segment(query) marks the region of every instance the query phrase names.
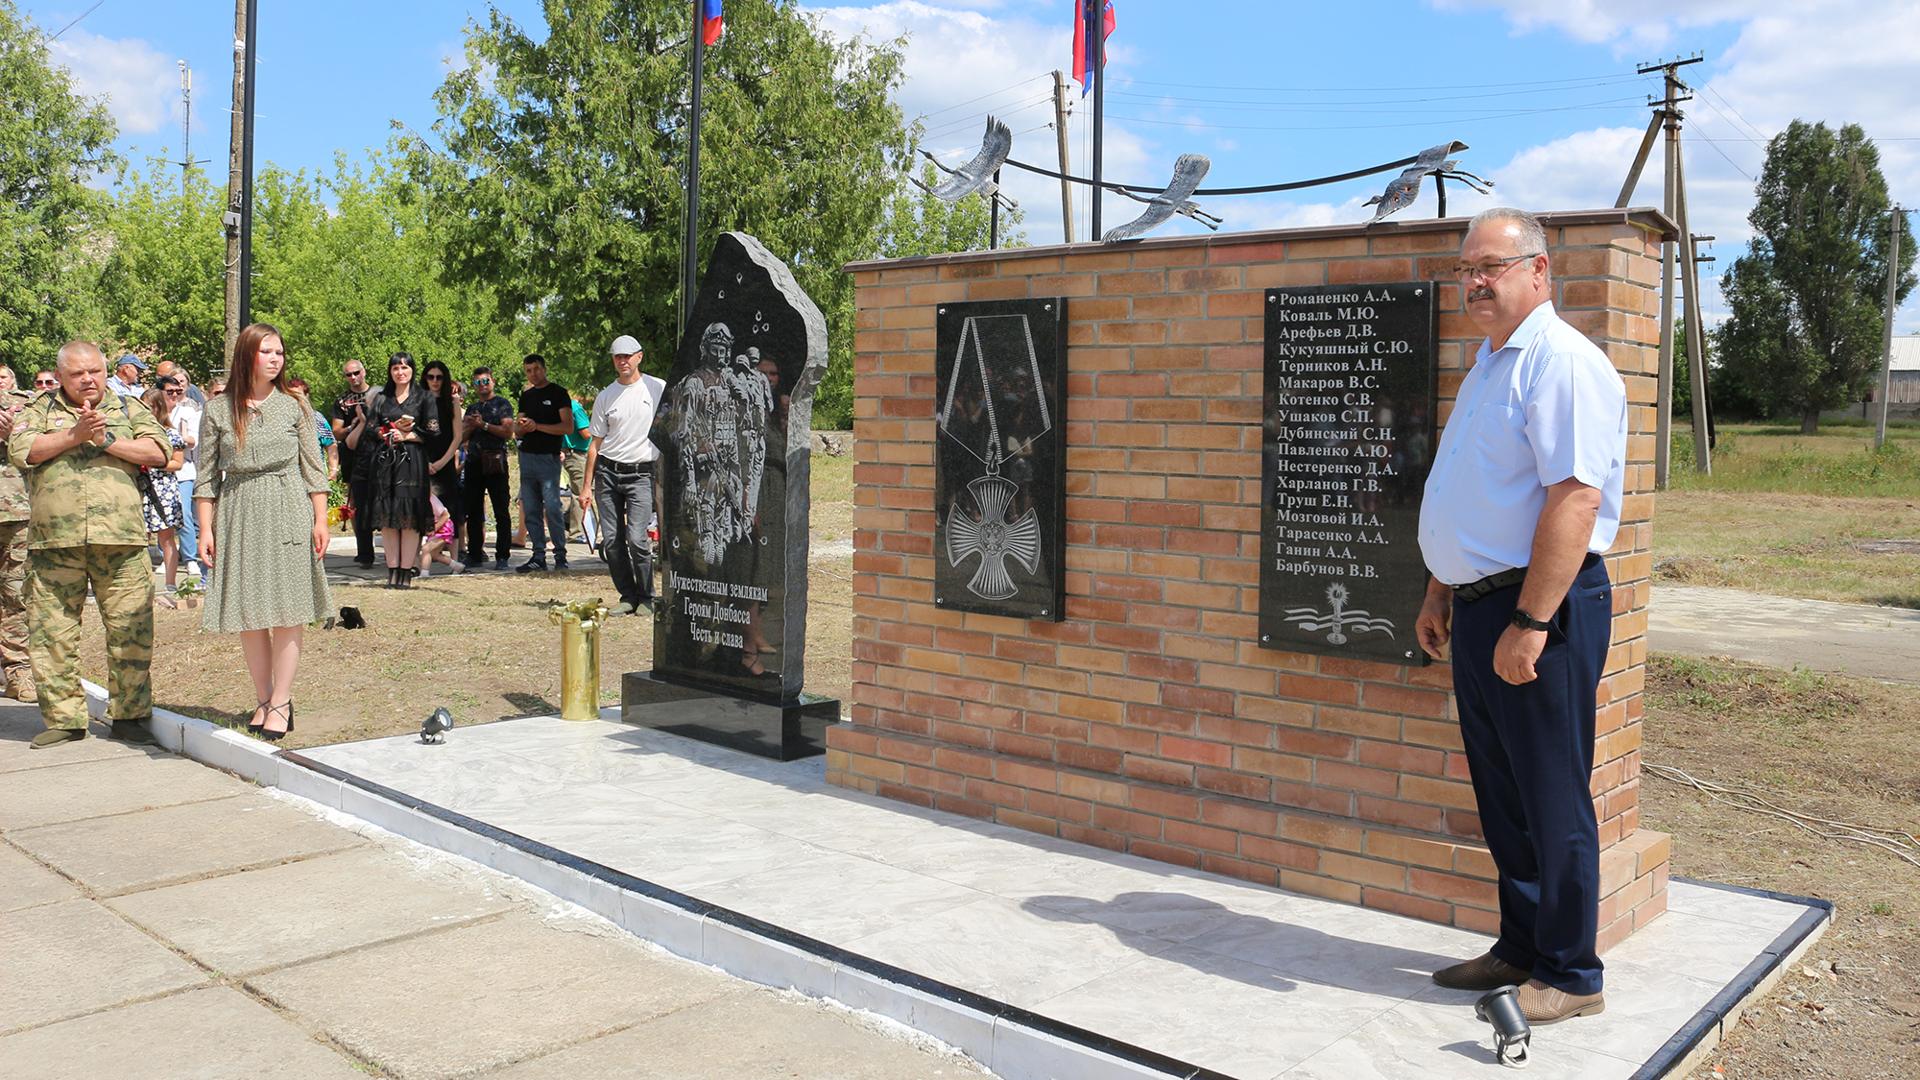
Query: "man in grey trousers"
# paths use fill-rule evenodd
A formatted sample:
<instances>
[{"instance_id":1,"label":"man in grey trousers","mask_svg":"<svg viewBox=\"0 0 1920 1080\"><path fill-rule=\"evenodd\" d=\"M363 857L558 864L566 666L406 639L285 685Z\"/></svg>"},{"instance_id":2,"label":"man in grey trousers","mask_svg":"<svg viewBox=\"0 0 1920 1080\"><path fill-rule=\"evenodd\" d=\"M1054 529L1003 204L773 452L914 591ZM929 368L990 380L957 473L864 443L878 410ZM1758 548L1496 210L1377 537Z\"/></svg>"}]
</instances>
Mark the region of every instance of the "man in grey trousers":
<instances>
[{"instance_id":1,"label":"man in grey trousers","mask_svg":"<svg viewBox=\"0 0 1920 1080\"><path fill-rule=\"evenodd\" d=\"M580 502L596 514L601 551L622 601L616 611L625 615L652 608L654 592L648 529L654 512L653 481L659 455L649 435L664 389L664 380L642 373L643 350L634 338L623 334L611 343L610 354L617 379L595 397L586 434L590 437Z\"/></svg>"}]
</instances>

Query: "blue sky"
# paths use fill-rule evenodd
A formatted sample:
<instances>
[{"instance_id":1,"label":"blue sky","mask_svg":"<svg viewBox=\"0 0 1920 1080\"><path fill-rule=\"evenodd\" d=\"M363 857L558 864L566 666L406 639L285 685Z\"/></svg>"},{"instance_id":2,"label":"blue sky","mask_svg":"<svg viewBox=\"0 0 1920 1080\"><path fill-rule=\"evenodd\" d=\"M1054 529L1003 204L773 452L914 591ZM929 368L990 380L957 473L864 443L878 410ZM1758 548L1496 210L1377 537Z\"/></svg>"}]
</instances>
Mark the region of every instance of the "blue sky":
<instances>
[{"instance_id":1,"label":"blue sky","mask_svg":"<svg viewBox=\"0 0 1920 1080\"><path fill-rule=\"evenodd\" d=\"M1208 185L1252 185L1338 172L1403 156L1454 137L1470 144L1462 166L1496 180L1499 201L1544 209L1611 205L1659 84L1632 74L1637 62L1699 50L1708 61L1683 70L1700 91L1689 107L1687 160L1696 231L1715 234L1722 267L1741 251L1764 140L1793 118L1862 123L1879 142L1896 198L1920 204L1920 120L1909 100L1920 79L1920 6L1904 0L1689 0L1407 0L1337 4L1219 0L1206 4L1116 0L1119 28L1110 43L1106 176L1140 184L1163 183L1178 153L1203 152L1214 161ZM327 172L337 151L355 156L386 141L395 118L425 131L436 117L431 94L459 53L464 25L488 9L474 0L329 1L263 0L260 20L258 161ZM1052 69L1070 67L1070 0L845 0L805 4L835 34L911 35L903 108L926 119L929 148L954 161L971 154L988 109L1005 117L1016 133L1014 157L1049 166L1057 159L1049 100ZM222 162L226 153L232 42L231 6L202 0L106 0L61 37L56 50L86 91L108 96L130 158L180 153L178 58L194 68L194 155ZM1205 201L1233 230L1360 220L1380 179L1277 195ZM1020 176L1008 185L1026 209L1029 239L1044 243L1061 237L1058 184ZM93 0L25 0L23 10L49 32L82 15ZM1070 122L1075 171L1085 171L1089 98ZM500 10L533 27L543 20L537 0L501 0ZM1108 227L1132 217L1132 204L1111 198L1102 211ZM1456 214L1492 203L1453 188L1448 201ZM1920 333L1920 299L1903 309L1898 330ZM1660 202L1657 161L1635 202ZM1712 281L1702 295L1710 317L1725 308ZM1402 216L1432 214L1431 194ZM1076 234L1085 238L1086 205L1080 201Z\"/></svg>"}]
</instances>

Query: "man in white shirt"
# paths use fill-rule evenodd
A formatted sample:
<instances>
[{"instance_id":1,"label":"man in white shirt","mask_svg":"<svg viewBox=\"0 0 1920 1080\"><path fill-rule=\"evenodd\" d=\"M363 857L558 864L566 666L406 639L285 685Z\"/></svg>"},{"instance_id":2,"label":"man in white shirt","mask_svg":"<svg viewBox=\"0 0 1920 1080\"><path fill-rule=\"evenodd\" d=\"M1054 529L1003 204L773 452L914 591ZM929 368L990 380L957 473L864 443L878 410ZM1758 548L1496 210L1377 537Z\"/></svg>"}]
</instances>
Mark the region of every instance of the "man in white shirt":
<instances>
[{"instance_id":1,"label":"man in white shirt","mask_svg":"<svg viewBox=\"0 0 1920 1080\"><path fill-rule=\"evenodd\" d=\"M1456 270L1467 314L1488 335L1460 388L1425 487L1420 524L1421 551L1432 575L1416 629L1422 647L1436 659L1450 640L1457 711L1485 838L1499 873L1500 936L1486 955L1435 973L1435 982L1457 989L1488 990L1518 982L1520 1009L1535 1026L1604 1011L1602 966L1597 956L1598 832L1590 792L1597 696L1611 637L1612 591L1602 557L1616 539L1622 502L1627 418L1624 384L1603 352L1555 314L1544 230L1531 214L1501 207L1478 215L1470 226Z\"/></svg>"},{"instance_id":2,"label":"man in white shirt","mask_svg":"<svg viewBox=\"0 0 1920 1080\"><path fill-rule=\"evenodd\" d=\"M193 505L193 495L197 474L197 443L203 412L188 394L190 387L183 374L177 371L161 376L160 384L171 410L169 428L185 442L184 463L175 475L178 485L183 514L179 535L181 550L185 555L186 572L191 576L197 576L203 589L207 584L207 573L197 562L197 523Z\"/></svg>"},{"instance_id":3,"label":"man in white shirt","mask_svg":"<svg viewBox=\"0 0 1920 1080\"><path fill-rule=\"evenodd\" d=\"M616 612L628 614L653 607L653 572L648 530L654 511L652 484L659 454L649 436L664 387L664 380L642 373L643 351L636 339L623 334L611 343L610 352L617 379L596 396L586 432L590 438L580 499L584 508L595 511L602 555L607 561L615 587L623 600Z\"/></svg>"}]
</instances>

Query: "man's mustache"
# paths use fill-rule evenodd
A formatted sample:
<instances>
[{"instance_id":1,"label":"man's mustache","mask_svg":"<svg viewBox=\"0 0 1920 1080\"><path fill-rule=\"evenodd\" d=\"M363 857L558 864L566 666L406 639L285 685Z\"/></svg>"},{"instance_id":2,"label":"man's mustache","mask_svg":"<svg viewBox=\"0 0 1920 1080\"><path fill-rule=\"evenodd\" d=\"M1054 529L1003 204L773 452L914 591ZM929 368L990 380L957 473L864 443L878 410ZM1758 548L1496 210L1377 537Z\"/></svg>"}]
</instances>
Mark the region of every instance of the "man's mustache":
<instances>
[{"instance_id":1,"label":"man's mustache","mask_svg":"<svg viewBox=\"0 0 1920 1080\"><path fill-rule=\"evenodd\" d=\"M1491 288L1482 286L1469 292L1467 299L1469 302L1481 300L1488 300L1493 299L1495 294Z\"/></svg>"}]
</instances>

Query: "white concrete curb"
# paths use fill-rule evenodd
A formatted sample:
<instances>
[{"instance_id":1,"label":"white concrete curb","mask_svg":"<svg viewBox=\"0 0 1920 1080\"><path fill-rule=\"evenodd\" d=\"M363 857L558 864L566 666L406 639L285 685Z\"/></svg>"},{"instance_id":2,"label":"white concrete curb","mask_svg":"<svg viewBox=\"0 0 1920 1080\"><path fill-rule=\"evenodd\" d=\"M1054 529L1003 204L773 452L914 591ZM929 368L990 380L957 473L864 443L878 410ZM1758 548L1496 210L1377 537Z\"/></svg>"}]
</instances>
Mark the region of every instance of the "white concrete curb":
<instances>
[{"instance_id":1,"label":"white concrete curb","mask_svg":"<svg viewBox=\"0 0 1920 1080\"><path fill-rule=\"evenodd\" d=\"M686 959L716 967L736 977L776 989L788 989L888 1018L961 1051L1004 1080L1129 1080L1193 1075L1153 1068L969 1006L721 920L615 885L288 761L269 744L207 721L156 707L150 728L159 744L170 751L359 818L415 842L478 862L604 917L627 932ZM91 715L102 720L107 696L104 687L82 680Z\"/></svg>"}]
</instances>

